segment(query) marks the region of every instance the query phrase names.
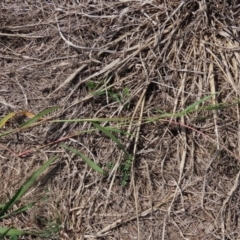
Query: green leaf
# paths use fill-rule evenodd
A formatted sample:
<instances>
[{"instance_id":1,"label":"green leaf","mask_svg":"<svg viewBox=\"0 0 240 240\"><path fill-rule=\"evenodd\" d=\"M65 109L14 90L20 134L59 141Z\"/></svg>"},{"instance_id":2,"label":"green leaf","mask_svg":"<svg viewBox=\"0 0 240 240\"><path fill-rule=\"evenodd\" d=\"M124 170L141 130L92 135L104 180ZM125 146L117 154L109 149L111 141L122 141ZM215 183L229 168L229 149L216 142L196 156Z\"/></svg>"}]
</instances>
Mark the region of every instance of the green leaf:
<instances>
[{"instance_id":1,"label":"green leaf","mask_svg":"<svg viewBox=\"0 0 240 240\"><path fill-rule=\"evenodd\" d=\"M2 228L1 226L0 231L0 239L5 239L2 237L7 236L18 236L22 235L29 234L37 236L37 234L21 230L10 228Z\"/></svg>"},{"instance_id":2,"label":"green leaf","mask_svg":"<svg viewBox=\"0 0 240 240\"><path fill-rule=\"evenodd\" d=\"M11 113L10 113L4 117L0 120L0 128L2 128L8 120L15 116L17 114L13 112Z\"/></svg>"},{"instance_id":3,"label":"green leaf","mask_svg":"<svg viewBox=\"0 0 240 240\"><path fill-rule=\"evenodd\" d=\"M195 102L189 106L181 112L179 113L184 114L194 111L195 111L195 107L209 99L214 95L216 94L212 94L210 95L205 97L196 102Z\"/></svg>"},{"instance_id":4,"label":"green leaf","mask_svg":"<svg viewBox=\"0 0 240 240\"><path fill-rule=\"evenodd\" d=\"M130 91L128 90L130 89L125 87L123 90L123 96L125 97L129 96Z\"/></svg>"},{"instance_id":5,"label":"green leaf","mask_svg":"<svg viewBox=\"0 0 240 240\"><path fill-rule=\"evenodd\" d=\"M34 206L36 202L34 202L27 204L27 205L17 209L17 210L14 211L8 214L6 214L2 216L0 216L0 219L3 219L11 216L15 214L18 214L22 212L25 212L30 209Z\"/></svg>"},{"instance_id":6,"label":"green leaf","mask_svg":"<svg viewBox=\"0 0 240 240\"><path fill-rule=\"evenodd\" d=\"M44 116L54 111L60 107L55 107L57 106L53 107L52 107L44 110L39 113L30 119L20 126L20 128L27 127L33 123L37 121Z\"/></svg>"},{"instance_id":7,"label":"green leaf","mask_svg":"<svg viewBox=\"0 0 240 240\"><path fill-rule=\"evenodd\" d=\"M119 95L116 93L112 93L111 96L113 99L114 100L115 100L120 103L121 103L121 101Z\"/></svg>"},{"instance_id":8,"label":"green leaf","mask_svg":"<svg viewBox=\"0 0 240 240\"><path fill-rule=\"evenodd\" d=\"M18 190L12 198L7 202L3 208L0 213L0 217L1 217L17 202L28 190L35 182L39 176L40 176L42 172L48 168L52 162L54 162L57 157L56 155L55 157L53 157L46 162L36 171L32 174Z\"/></svg>"},{"instance_id":9,"label":"green leaf","mask_svg":"<svg viewBox=\"0 0 240 240\"><path fill-rule=\"evenodd\" d=\"M17 240L18 238L18 236L16 235L12 235L14 236L11 236L10 240Z\"/></svg>"},{"instance_id":10,"label":"green leaf","mask_svg":"<svg viewBox=\"0 0 240 240\"><path fill-rule=\"evenodd\" d=\"M127 135L130 136L135 136L133 134L120 130L119 129L107 126L106 128L105 126L105 129L111 131L111 132L115 132L121 134Z\"/></svg>"},{"instance_id":11,"label":"green leaf","mask_svg":"<svg viewBox=\"0 0 240 240\"><path fill-rule=\"evenodd\" d=\"M94 128L96 128L101 131L107 136L113 140L120 148L126 155L126 156L128 155L127 152L124 147L116 137L109 131L105 128L98 124L94 122L91 123L96 127Z\"/></svg>"},{"instance_id":12,"label":"green leaf","mask_svg":"<svg viewBox=\"0 0 240 240\"><path fill-rule=\"evenodd\" d=\"M105 95L105 91L97 91L92 94L98 96Z\"/></svg>"},{"instance_id":13,"label":"green leaf","mask_svg":"<svg viewBox=\"0 0 240 240\"><path fill-rule=\"evenodd\" d=\"M87 87L91 90L95 89L96 88L98 84L94 82L89 81L89 82L86 83Z\"/></svg>"},{"instance_id":14,"label":"green leaf","mask_svg":"<svg viewBox=\"0 0 240 240\"><path fill-rule=\"evenodd\" d=\"M3 231L3 232L0 236L0 240L4 239L4 238L11 229L12 228L8 228L8 229L5 230L7 231ZM1 232L1 227L0 229L0 234Z\"/></svg>"},{"instance_id":15,"label":"green leaf","mask_svg":"<svg viewBox=\"0 0 240 240\"><path fill-rule=\"evenodd\" d=\"M90 159L83 154L77 150L73 148L66 146L68 145L62 144L61 145L61 146L80 156L90 167L99 173L105 175L105 173L103 169L102 169Z\"/></svg>"}]
</instances>

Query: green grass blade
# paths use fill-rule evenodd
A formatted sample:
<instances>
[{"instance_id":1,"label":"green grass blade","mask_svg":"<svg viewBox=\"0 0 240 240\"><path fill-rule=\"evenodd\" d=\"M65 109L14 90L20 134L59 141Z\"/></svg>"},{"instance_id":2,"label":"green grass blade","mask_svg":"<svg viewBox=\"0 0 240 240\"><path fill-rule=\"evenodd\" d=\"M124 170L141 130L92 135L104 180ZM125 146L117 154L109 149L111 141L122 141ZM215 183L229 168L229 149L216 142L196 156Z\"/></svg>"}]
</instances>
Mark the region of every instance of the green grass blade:
<instances>
[{"instance_id":1,"label":"green grass blade","mask_svg":"<svg viewBox=\"0 0 240 240\"><path fill-rule=\"evenodd\" d=\"M10 228L2 228L1 226L0 231L0 239L5 239L1 237L8 236L18 236L22 235L29 234L37 236L37 234L35 233L33 233L21 230Z\"/></svg>"},{"instance_id":2,"label":"green grass blade","mask_svg":"<svg viewBox=\"0 0 240 240\"><path fill-rule=\"evenodd\" d=\"M53 120L48 121L51 123L57 122L55 123L65 122L63 123L67 122L71 123L72 122L107 122L105 121L112 122L122 122L124 121L129 122L130 120L130 118L126 117L120 117L122 118L118 117L120 118L92 118L78 119L62 120L63 119Z\"/></svg>"},{"instance_id":3,"label":"green grass blade","mask_svg":"<svg viewBox=\"0 0 240 240\"><path fill-rule=\"evenodd\" d=\"M107 94L104 92L106 91L96 91L92 93L94 94L93 95L99 96Z\"/></svg>"},{"instance_id":4,"label":"green grass blade","mask_svg":"<svg viewBox=\"0 0 240 240\"><path fill-rule=\"evenodd\" d=\"M5 205L7 204L0 204L0 211Z\"/></svg>"},{"instance_id":5,"label":"green grass blade","mask_svg":"<svg viewBox=\"0 0 240 240\"><path fill-rule=\"evenodd\" d=\"M15 116L17 114L13 112L11 113L10 113L4 117L0 120L0 128L2 128L8 120Z\"/></svg>"},{"instance_id":6,"label":"green grass blade","mask_svg":"<svg viewBox=\"0 0 240 240\"><path fill-rule=\"evenodd\" d=\"M120 142L110 131L105 128L94 122L91 123L96 127L94 128L96 128L101 131L107 136L113 140L120 148L126 155L128 155L124 147Z\"/></svg>"},{"instance_id":7,"label":"green grass blade","mask_svg":"<svg viewBox=\"0 0 240 240\"><path fill-rule=\"evenodd\" d=\"M121 102L119 95L117 93L113 93L110 95L113 99L114 101L115 99L118 103L122 103Z\"/></svg>"},{"instance_id":8,"label":"green grass blade","mask_svg":"<svg viewBox=\"0 0 240 240\"><path fill-rule=\"evenodd\" d=\"M43 171L47 169L50 165L57 157L56 155L55 157L53 157L46 162L36 171L31 175L19 189L15 194L6 204L3 208L0 213L0 217L1 217L12 207L14 203L20 199L28 190L35 182L39 176L40 176Z\"/></svg>"},{"instance_id":9,"label":"green grass blade","mask_svg":"<svg viewBox=\"0 0 240 240\"><path fill-rule=\"evenodd\" d=\"M6 214L2 216L0 216L0 219L3 219L11 216L15 214L18 214L22 212L25 212L30 209L34 206L36 202L34 202L27 204L27 205L17 209L17 210L14 211L8 214Z\"/></svg>"},{"instance_id":10,"label":"green grass blade","mask_svg":"<svg viewBox=\"0 0 240 240\"><path fill-rule=\"evenodd\" d=\"M37 121L44 116L54 111L60 107L52 107L47 109L46 109L42 111L30 119L20 126L20 128L27 127L33 123Z\"/></svg>"},{"instance_id":11,"label":"green grass blade","mask_svg":"<svg viewBox=\"0 0 240 240\"><path fill-rule=\"evenodd\" d=\"M0 138L4 136L8 135L14 132L14 130L9 130L11 131L2 132L4 133L0 134Z\"/></svg>"},{"instance_id":12,"label":"green grass blade","mask_svg":"<svg viewBox=\"0 0 240 240\"><path fill-rule=\"evenodd\" d=\"M58 239L56 235L60 236L59 235L60 230L61 232L62 226L62 225L58 223L51 223L47 225L47 228L37 233L40 238L41 236L41 239Z\"/></svg>"},{"instance_id":13,"label":"green grass blade","mask_svg":"<svg viewBox=\"0 0 240 240\"><path fill-rule=\"evenodd\" d=\"M4 238L11 229L12 228L8 228L8 229L5 230L7 231L3 231L3 232L0 236L0 240L4 239ZM0 229L0 234L1 232L1 227Z\"/></svg>"},{"instance_id":14,"label":"green grass blade","mask_svg":"<svg viewBox=\"0 0 240 240\"><path fill-rule=\"evenodd\" d=\"M214 95L217 94L217 93L213 94L212 94L203 98L198 101L193 103L194 104L189 105L188 107L181 112L180 113L180 114L184 114L183 115L193 111L196 111L195 107L209 99Z\"/></svg>"},{"instance_id":15,"label":"green grass blade","mask_svg":"<svg viewBox=\"0 0 240 240\"><path fill-rule=\"evenodd\" d=\"M105 175L105 171L96 164L90 159L83 154L77 150L73 148L66 146L68 145L62 144L60 145L65 148L66 149L67 149L81 157L89 166L97 172L103 175Z\"/></svg>"},{"instance_id":16,"label":"green grass blade","mask_svg":"<svg viewBox=\"0 0 240 240\"><path fill-rule=\"evenodd\" d=\"M107 126L107 127L104 128L108 130L108 131L115 132L121 134L131 136L135 136L133 134L123 131L119 129Z\"/></svg>"},{"instance_id":17,"label":"green grass blade","mask_svg":"<svg viewBox=\"0 0 240 240\"><path fill-rule=\"evenodd\" d=\"M10 240L17 240L18 238L18 236L16 235L12 235L14 236L11 236Z\"/></svg>"}]
</instances>

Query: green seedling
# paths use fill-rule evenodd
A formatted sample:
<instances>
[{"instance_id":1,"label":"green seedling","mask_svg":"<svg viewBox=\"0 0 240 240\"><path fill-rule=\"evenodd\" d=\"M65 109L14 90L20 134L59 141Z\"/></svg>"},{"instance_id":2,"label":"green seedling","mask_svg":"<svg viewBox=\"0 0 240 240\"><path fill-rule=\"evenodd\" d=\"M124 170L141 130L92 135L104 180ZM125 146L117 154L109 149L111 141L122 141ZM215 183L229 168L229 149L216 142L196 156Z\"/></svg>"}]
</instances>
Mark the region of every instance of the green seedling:
<instances>
[{"instance_id":1,"label":"green seedling","mask_svg":"<svg viewBox=\"0 0 240 240\"><path fill-rule=\"evenodd\" d=\"M15 194L7 203L1 204L0 215L0 220L2 220L20 213L25 212L30 209L34 206L35 202L29 204L25 206L18 208L18 209L11 212L10 211L15 203L22 198L22 197L33 185L42 173L44 171L54 162L57 157L53 157L46 162L36 171L28 178L18 190ZM5 236L11 236L11 238L16 238L17 236L28 235L37 236L40 234L36 232L34 232L21 230L13 228L8 228L0 227L0 239L4 237Z\"/></svg>"},{"instance_id":2,"label":"green seedling","mask_svg":"<svg viewBox=\"0 0 240 240\"><path fill-rule=\"evenodd\" d=\"M90 91L94 91L93 92L92 94L96 96L102 96L107 94L109 97L111 101L116 101L122 104L122 99L128 96L129 96L129 90L128 88L124 88L122 92L114 91L111 86L109 86L105 87L103 83L98 83L89 81L89 82L86 83L87 86Z\"/></svg>"},{"instance_id":3,"label":"green seedling","mask_svg":"<svg viewBox=\"0 0 240 240\"><path fill-rule=\"evenodd\" d=\"M112 170L114 166L114 163L112 162L108 162L106 165L106 167L110 170Z\"/></svg>"},{"instance_id":4,"label":"green seedling","mask_svg":"<svg viewBox=\"0 0 240 240\"><path fill-rule=\"evenodd\" d=\"M98 84L95 82L90 81L86 83L87 86L89 90L95 90L99 84Z\"/></svg>"},{"instance_id":5,"label":"green seedling","mask_svg":"<svg viewBox=\"0 0 240 240\"><path fill-rule=\"evenodd\" d=\"M81 157L88 165L90 167L97 172L103 175L105 175L106 174L103 169L102 169L95 163L90 159L82 153L77 150L77 149L70 147L66 146L68 145L62 144L61 145L62 147L68 150Z\"/></svg>"},{"instance_id":6,"label":"green seedling","mask_svg":"<svg viewBox=\"0 0 240 240\"><path fill-rule=\"evenodd\" d=\"M122 186L126 186L128 183L130 179L131 174L132 162L133 159L132 155L128 155L126 161L120 165L119 170L122 176L121 179L121 184Z\"/></svg>"},{"instance_id":7,"label":"green seedling","mask_svg":"<svg viewBox=\"0 0 240 240\"><path fill-rule=\"evenodd\" d=\"M53 107L46 109L42 111L33 117L31 118L19 127L21 128L25 128L29 126L33 123L37 122L37 121L42 119L42 117L54 111L60 107Z\"/></svg>"}]
</instances>

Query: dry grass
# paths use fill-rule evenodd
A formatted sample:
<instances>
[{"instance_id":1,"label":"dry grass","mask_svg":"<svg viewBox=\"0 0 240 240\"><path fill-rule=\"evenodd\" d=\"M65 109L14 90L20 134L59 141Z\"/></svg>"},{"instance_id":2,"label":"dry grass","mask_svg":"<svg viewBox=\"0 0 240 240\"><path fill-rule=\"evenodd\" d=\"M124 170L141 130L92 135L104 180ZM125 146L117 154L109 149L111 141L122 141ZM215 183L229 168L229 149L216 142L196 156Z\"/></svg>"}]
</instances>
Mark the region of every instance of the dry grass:
<instances>
[{"instance_id":1,"label":"dry grass","mask_svg":"<svg viewBox=\"0 0 240 240\"><path fill-rule=\"evenodd\" d=\"M133 159L130 183L126 187L121 186L121 172L116 169L127 160L113 141L99 132L87 133L68 139L67 144L79 149L106 170L108 164L116 165L107 179L92 170L80 159L57 145L48 146L24 157L17 157L2 146L6 147L17 154L38 147L74 133L89 130L91 123L52 123L0 139L1 175L0 196L1 202L6 201L26 178L32 172L51 156L59 155L58 162L21 201L22 203L40 199L36 207L26 213L0 223L4 227L12 226L25 229L44 229L47 222L60 221L63 225L59 239L212 239L239 239L239 190L238 185L240 169L240 132L238 104L217 110L198 112L170 120L178 123L170 124L160 121L146 124L141 120L145 117L154 117L160 111L171 113L179 112L191 104L214 92L220 92L207 104L234 103L240 93L239 82L239 1L176 1L72 1L17 1L1 1L0 14L0 113L2 117L11 112L26 110L36 113L51 106L61 106L60 110L54 113L53 119L105 118L126 117L137 120L128 122L122 129L139 137L117 136ZM4 128L17 127L23 119L15 119ZM93 94L92 86L103 89L101 95ZM115 125L110 121L106 121L106 125ZM195 131L183 126L187 126L199 130Z\"/></svg>"}]
</instances>

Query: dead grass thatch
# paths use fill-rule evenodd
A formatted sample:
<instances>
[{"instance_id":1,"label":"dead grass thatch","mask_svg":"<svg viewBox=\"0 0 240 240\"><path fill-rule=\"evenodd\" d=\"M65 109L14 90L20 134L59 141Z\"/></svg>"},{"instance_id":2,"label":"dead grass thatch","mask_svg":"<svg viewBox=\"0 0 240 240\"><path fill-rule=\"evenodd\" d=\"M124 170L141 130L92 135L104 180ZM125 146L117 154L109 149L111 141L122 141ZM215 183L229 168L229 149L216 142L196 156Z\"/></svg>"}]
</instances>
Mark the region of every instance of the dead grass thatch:
<instances>
[{"instance_id":1,"label":"dead grass thatch","mask_svg":"<svg viewBox=\"0 0 240 240\"><path fill-rule=\"evenodd\" d=\"M131 122L121 128L132 134L138 134L139 138L117 136L134 159L131 174L131 179L126 187L121 187L121 171L112 170L109 178L103 178L85 165L82 160L64 150L58 145L52 145L41 149L30 156L18 158L4 148L0 148L1 163L0 168L2 181L0 199L4 202L33 171L52 155L59 155L58 163L40 181L33 190L22 199L22 203L41 198L37 206L26 214L1 223L5 226L13 226L26 229L45 229L46 223L59 219L63 225L60 235L61 239L221 239L239 239L239 190L238 185L240 169L240 133L238 104L231 105L240 95L239 80L240 49L239 44L239 1L206 1L202 0L178 1L132 1L128 0L110 1L23 1L1 1L0 14L0 115L4 116L10 112L26 110L36 113L50 106L62 106L54 115L53 119L103 118L126 117L138 120L139 125ZM68 135L90 129L92 124L87 123L52 123L0 139L0 144L17 153L46 144ZM125 164L120 150L110 139L97 132L68 139L68 144L80 150L105 169L110 164ZM175 113L208 95L219 91L207 104L226 103L229 107L211 111L196 112L186 116L171 119L172 123L161 121L146 124L141 120L145 117L153 117L162 112ZM105 94L93 95L89 83L104 87ZM15 118L6 128L17 127L19 123Z\"/></svg>"}]
</instances>

